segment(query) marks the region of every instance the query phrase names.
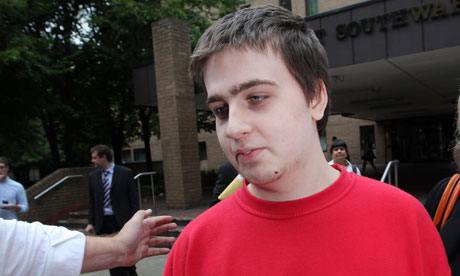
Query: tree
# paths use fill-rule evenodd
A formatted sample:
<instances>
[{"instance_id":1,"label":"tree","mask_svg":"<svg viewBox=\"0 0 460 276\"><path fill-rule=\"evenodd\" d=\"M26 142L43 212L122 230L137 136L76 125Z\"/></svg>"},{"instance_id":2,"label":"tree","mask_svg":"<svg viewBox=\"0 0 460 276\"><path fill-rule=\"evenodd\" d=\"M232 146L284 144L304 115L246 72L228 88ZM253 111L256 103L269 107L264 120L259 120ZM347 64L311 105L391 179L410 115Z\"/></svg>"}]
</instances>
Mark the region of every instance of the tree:
<instances>
[{"instance_id":1,"label":"tree","mask_svg":"<svg viewBox=\"0 0 460 276\"><path fill-rule=\"evenodd\" d=\"M143 130L149 134L160 135L152 123L157 115L155 111L145 110L142 114L134 105L132 78L132 67L153 59L150 24L166 16L175 16L190 23L192 47L200 35L209 25L211 21L234 9L243 1L193 0L188 1L168 0L33 0L0 0L0 80L4 86L3 91L8 91L8 97L1 97L2 113L0 117L0 155L6 155L23 166L33 163L52 163L52 167L69 166L88 164L88 148L97 143L110 144L114 148L116 162L121 162L121 148ZM197 117L203 120L203 129L212 129L208 114ZM148 117L151 123L142 127L141 121L145 122Z\"/></svg>"}]
</instances>

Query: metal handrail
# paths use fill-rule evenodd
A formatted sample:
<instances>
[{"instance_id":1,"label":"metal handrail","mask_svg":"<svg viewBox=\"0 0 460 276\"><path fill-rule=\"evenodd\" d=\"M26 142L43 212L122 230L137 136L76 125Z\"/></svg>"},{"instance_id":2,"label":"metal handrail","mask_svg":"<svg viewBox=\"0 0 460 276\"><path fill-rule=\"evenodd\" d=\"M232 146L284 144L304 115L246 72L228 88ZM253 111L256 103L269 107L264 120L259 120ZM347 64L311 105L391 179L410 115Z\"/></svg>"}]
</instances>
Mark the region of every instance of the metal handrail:
<instances>
[{"instance_id":1,"label":"metal handrail","mask_svg":"<svg viewBox=\"0 0 460 276\"><path fill-rule=\"evenodd\" d=\"M139 200L139 208L142 209L142 202L140 184L140 179L138 179L142 176L150 175L150 180L152 192L152 198L153 210L153 214L156 215L156 208L155 201L154 186L153 175L157 173L155 172L145 172L137 174L134 178L135 180L137 179L138 186Z\"/></svg>"},{"instance_id":2,"label":"metal handrail","mask_svg":"<svg viewBox=\"0 0 460 276\"><path fill-rule=\"evenodd\" d=\"M395 179L395 186L398 187L398 180L399 176L398 171L399 160L393 160L388 163L380 181L385 183L385 179L386 179L388 175L388 184L392 184L392 168L394 165Z\"/></svg>"},{"instance_id":3,"label":"metal handrail","mask_svg":"<svg viewBox=\"0 0 460 276\"><path fill-rule=\"evenodd\" d=\"M72 178L83 177L83 175L69 175L64 177L54 184L49 187L39 194L34 197L35 201L36 200L45 194L59 185L68 179Z\"/></svg>"}]
</instances>

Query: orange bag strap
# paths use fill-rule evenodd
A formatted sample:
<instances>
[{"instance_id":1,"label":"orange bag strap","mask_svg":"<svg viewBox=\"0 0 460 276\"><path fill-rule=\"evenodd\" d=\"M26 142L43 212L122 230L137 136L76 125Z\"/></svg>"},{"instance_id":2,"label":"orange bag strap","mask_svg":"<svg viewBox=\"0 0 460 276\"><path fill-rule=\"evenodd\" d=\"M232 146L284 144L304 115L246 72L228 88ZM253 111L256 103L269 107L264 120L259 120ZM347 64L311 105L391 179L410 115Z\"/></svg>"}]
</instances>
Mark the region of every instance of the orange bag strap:
<instances>
[{"instance_id":1,"label":"orange bag strap","mask_svg":"<svg viewBox=\"0 0 460 276\"><path fill-rule=\"evenodd\" d=\"M449 217L458 198L460 194L460 185L456 185L458 184L460 178L460 174L454 174L449 181L443 193L439 203L433 220L435 227L439 230L442 228Z\"/></svg>"}]
</instances>

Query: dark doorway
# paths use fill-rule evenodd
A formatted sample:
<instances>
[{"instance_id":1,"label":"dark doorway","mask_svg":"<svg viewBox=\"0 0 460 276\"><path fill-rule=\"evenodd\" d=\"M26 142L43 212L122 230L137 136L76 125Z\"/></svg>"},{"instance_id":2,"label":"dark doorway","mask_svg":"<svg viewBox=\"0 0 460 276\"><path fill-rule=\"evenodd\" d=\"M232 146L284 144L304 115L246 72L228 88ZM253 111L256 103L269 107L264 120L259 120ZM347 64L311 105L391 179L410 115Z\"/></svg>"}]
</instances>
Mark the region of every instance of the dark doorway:
<instances>
[{"instance_id":1,"label":"dark doorway","mask_svg":"<svg viewBox=\"0 0 460 276\"><path fill-rule=\"evenodd\" d=\"M392 152L393 158L405 162L417 162L450 160L451 158L449 151L454 132L454 120L453 116L446 116L435 118L423 118L408 120L393 121L391 125Z\"/></svg>"},{"instance_id":2,"label":"dark doorway","mask_svg":"<svg viewBox=\"0 0 460 276\"><path fill-rule=\"evenodd\" d=\"M366 146L371 147L373 151L374 149L375 151L375 128L372 124L371 126L361 126L360 129L360 136L361 154L362 157L363 153L363 152Z\"/></svg>"}]
</instances>

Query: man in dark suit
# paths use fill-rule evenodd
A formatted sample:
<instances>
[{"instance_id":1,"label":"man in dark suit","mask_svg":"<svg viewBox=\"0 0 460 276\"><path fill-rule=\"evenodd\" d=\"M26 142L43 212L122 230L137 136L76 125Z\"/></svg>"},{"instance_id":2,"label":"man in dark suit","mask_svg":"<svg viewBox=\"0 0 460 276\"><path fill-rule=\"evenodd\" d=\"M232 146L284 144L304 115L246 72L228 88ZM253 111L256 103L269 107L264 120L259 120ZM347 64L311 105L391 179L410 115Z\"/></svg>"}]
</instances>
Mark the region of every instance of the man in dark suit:
<instances>
[{"instance_id":1,"label":"man in dark suit","mask_svg":"<svg viewBox=\"0 0 460 276\"><path fill-rule=\"evenodd\" d=\"M115 165L113 161L113 152L107 145L96 145L90 150L91 156L91 161L97 169L89 174L89 219L88 224L85 230L88 234L94 234L98 235L107 234L111 234L120 231L123 226L134 214L139 208L139 198L131 169L119 165ZM137 275L134 265L131 267L119 267L110 269L111 276L118 275Z\"/></svg>"},{"instance_id":2,"label":"man in dark suit","mask_svg":"<svg viewBox=\"0 0 460 276\"><path fill-rule=\"evenodd\" d=\"M238 174L237 170L235 169L231 163L227 161L227 162L220 166L218 173L218 175L215 186L213 190L213 194L211 199L210 206L211 207L219 202L218 196L222 193L225 189L234 179Z\"/></svg>"}]
</instances>

